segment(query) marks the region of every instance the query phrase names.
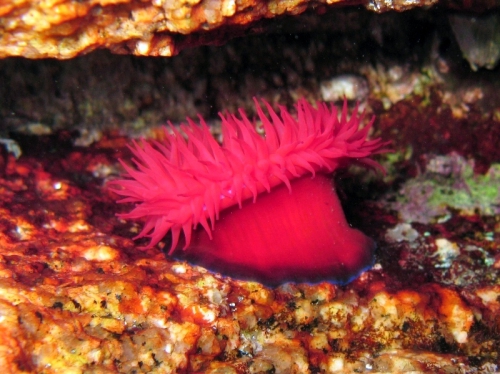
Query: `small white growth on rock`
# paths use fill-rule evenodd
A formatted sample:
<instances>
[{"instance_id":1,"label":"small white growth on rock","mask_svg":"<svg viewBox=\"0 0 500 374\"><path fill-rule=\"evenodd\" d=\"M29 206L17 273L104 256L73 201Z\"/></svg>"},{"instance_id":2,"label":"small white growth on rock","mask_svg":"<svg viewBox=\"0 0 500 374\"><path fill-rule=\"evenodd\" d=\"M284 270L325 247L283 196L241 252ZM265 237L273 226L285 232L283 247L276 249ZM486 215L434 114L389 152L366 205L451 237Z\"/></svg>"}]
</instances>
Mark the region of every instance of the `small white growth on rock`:
<instances>
[{"instance_id":1,"label":"small white growth on rock","mask_svg":"<svg viewBox=\"0 0 500 374\"><path fill-rule=\"evenodd\" d=\"M329 102L341 101L345 98L349 100L363 101L368 95L369 89L367 80L363 77L355 75L347 75L341 75L331 79L320 82L320 88L322 99Z\"/></svg>"},{"instance_id":2,"label":"small white growth on rock","mask_svg":"<svg viewBox=\"0 0 500 374\"><path fill-rule=\"evenodd\" d=\"M411 224L407 223L400 223L391 229L387 229L386 238L389 242L394 242L392 243L406 241L411 242L415 241L419 237L419 233L413 228Z\"/></svg>"},{"instance_id":3,"label":"small white growth on rock","mask_svg":"<svg viewBox=\"0 0 500 374\"><path fill-rule=\"evenodd\" d=\"M449 241L449 240L442 238L438 238L435 242L437 250L434 256L438 258L439 263L434 266L437 268L449 268L456 257L460 254L460 250L457 244Z\"/></svg>"}]
</instances>

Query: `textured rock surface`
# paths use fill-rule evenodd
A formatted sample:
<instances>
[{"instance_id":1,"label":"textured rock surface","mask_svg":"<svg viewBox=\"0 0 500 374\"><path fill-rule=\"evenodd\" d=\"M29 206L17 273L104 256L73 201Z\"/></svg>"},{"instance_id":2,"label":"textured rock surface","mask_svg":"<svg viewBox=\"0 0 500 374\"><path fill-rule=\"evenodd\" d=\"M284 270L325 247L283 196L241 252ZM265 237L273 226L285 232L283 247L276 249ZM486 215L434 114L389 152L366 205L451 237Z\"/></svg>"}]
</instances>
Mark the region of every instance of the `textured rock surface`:
<instances>
[{"instance_id":1,"label":"textured rock surface","mask_svg":"<svg viewBox=\"0 0 500 374\"><path fill-rule=\"evenodd\" d=\"M457 117L464 116L472 104L490 113L500 101L500 81L497 70L472 72L455 39L445 12L416 10L378 14L366 10L350 8L335 9L320 16L307 12L301 15L299 24L291 17L269 33L235 39L220 47L212 46L185 49L179 55L169 58L153 58L117 55L102 50L69 60L8 58L0 60L0 139L15 136L12 131L34 134L47 133L61 128L79 132L83 138L78 144L89 144L111 128L130 135L146 134L146 129L164 124L168 120L175 122L200 114L210 121L217 120L219 111L235 111L241 106L251 115L253 96L263 97L270 102L290 106L300 97L306 97L312 102L318 100L337 100L345 95L351 100L369 103L372 98L382 100L384 109L415 94L429 99L431 85L440 85L439 93Z\"/></svg>"},{"instance_id":2,"label":"textured rock surface","mask_svg":"<svg viewBox=\"0 0 500 374\"><path fill-rule=\"evenodd\" d=\"M462 217L454 216L455 227L432 224L413 228L407 223L400 224L409 235L397 235L391 225L401 221L385 207L376 208L365 201L360 212L371 236L378 237L377 264L355 281L342 287L326 283L316 285L288 284L272 290L254 282L237 281L182 262L167 260L159 247L141 252L131 238L140 226L136 223L122 221L116 217L115 195L104 186L119 171L116 157L129 158L124 138L103 140L91 147L80 148L54 141L51 147L39 136L19 160L9 155L0 166L0 313L0 365L7 373L65 373L69 372L122 373L280 373L303 374L326 373L497 373L500 338L498 334L500 302L500 225L491 218L477 216L474 224L464 224ZM455 249L451 253L444 250L445 241ZM387 227L392 229L390 238L382 238ZM403 176L399 166L390 169ZM484 259L497 257L493 264Z\"/></svg>"},{"instance_id":3,"label":"textured rock surface","mask_svg":"<svg viewBox=\"0 0 500 374\"><path fill-rule=\"evenodd\" d=\"M274 23L270 33L235 40L221 47L186 49L178 56L164 59L112 55L105 50L65 61L7 58L0 61L0 138L0 182L0 319L0 366L7 372L204 373L363 373L431 372L452 374L498 372L500 349L500 222L494 209L498 209L498 161L500 157L500 82L498 69L471 71L451 32L446 12L417 10L381 14L351 7L333 10L317 18L312 11ZM338 179L349 221L378 241L376 265L356 281L342 288L334 285L291 285L274 289L210 274L201 268L166 260L159 247L142 253L131 239L141 225L117 219L115 198L104 185L119 173L118 157L129 162L128 138L116 136L117 131L130 135L158 135L156 125L201 113L215 125L218 110L248 109L254 94L289 107L299 97L333 99L347 93L378 116L374 128L392 141L396 152L383 161L389 171L382 182L369 175ZM212 41L220 30L174 37L176 46ZM432 215L419 200L426 191L436 198L444 214ZM5 29L7 5L0 0L0 28ZM109 45L126 52L127 43L102 37ZM416 190L425 174L432 190ZM394 4L377 2L366 7L387 10ZM399 194L401 190L413 192L404 201ZM32 3L16 1L26 12ZM0 39L14 34L0 32ZM127 2L119 8L127 14Z\"/></svg>"},{"instance_id":4,"label":"textured rock surface","mask_svg":"<svg viewBox=\"0 0 500 374\"><path fill-rule=\"evenodd\" d=\"M19 56L30 58L41 58L52 57L61 59L70 58L100 48L107 48L116 53L156 56L173 56L185 47L210 44L221 44L233 37L250 32L262 32L266 27L257 21L285 15L297 15L309 9L316 13L323 13L333 6L342 6L362 4L365 8L377 12L392 10L401 11L417 7L427 7L439 2L435 0L421 0L417 1L403 0L389 1L373 0L325 0L313 2L309 0L277 1L247 0L240 1L230 0L94 0L87 1L67 0L52 0L38 1L21 0L8 2L0 2L0 57ZM462 8L467 6L457 5ZM444 2L444 6L450 5Z\"/></svg>"}]
</instances>

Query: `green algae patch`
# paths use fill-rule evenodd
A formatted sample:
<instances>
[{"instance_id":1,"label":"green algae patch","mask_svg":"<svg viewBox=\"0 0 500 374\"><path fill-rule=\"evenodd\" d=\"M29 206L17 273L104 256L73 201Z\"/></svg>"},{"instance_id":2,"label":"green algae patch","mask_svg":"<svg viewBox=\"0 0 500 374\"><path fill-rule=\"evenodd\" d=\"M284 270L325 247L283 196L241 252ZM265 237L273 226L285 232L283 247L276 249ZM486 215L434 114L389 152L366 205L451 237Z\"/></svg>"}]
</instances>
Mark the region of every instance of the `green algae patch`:
<instances>
[{"instance_id":1,"label":"green algae patch","mask_svg":"<svg viewBox=\"0 0 500 374\"><path fill-rule=\"evenodd\" d=\"M498 187L500 184L499 171L500 173L500 164L493 165L497 171L490 169L486 175L480 175L476 176L472 175L468 176L463 180L464 184L462 189L452 185L439 188L435 190L429 202L431 205L438 206L445 205L456 209L466 214L475 214L477 211L479 214L490 215L495 214L495 209L498 209L499 199Z\"/></svg>"},{"instance_id":2,"label":"green algae patch","mask_svg":"<svg viewBox=\"0 0 500 374\"><path fill-rule=\"evenodd\" d=\"M435 221L445 222L452 214L451 209L458 211L462 215L494 215L500 213L500 164L492 164L488 171L483 175L474 174L474 161L465 159L459 155L453 153L446 156L435 156L428 161L425 172L419 176L408 181L404 184L396 195L387 200L392 209L396 210L404 221L410 222L429 223Z\"/></svg>"}]
</instances>

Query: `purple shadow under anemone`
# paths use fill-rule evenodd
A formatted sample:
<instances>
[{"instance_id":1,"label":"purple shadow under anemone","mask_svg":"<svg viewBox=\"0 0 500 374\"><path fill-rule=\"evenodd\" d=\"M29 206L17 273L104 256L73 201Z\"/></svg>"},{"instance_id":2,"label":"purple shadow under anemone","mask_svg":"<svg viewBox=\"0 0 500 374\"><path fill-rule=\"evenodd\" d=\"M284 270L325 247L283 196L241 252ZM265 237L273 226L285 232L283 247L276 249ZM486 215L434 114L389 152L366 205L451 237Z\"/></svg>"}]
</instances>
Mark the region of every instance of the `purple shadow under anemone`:
<instances>
[{"instance_id":1,"label":"purple shadow under anemone","mask_svg":"<svg viewBox=\"0 0 500 374\"><path fill-rule=\"evenodd\" d=\"M240 108L239 116L222 114L222 145L215 140L201 116L199 125L189 119L178 130L170 125L171 132L165 131L165 141L133 143L134 168L122 162L127 173L123 179L112 182L114 191L125 197L119 203L135 203L133 211L119 216L128 219L144 219L146 225L136 238L151 238L147 248L156 245L170 230L173 242L168 254L235 278L255 280L272 286L291 281L312 283L327 280L340 283L349 281L372 264L375 243L358 230L351 228L346 221L330 175L338 168L354 162L381 169L379 164L370 159L371 155L387 151L387 143L378 139L368 140L367 136L374 119L364 128L359 128L363 118L356 109L348 119L346 101L339 119L336 108L319 102L316 109L303 99L296 103L296 118L281 106L279 117L267 102L263 101L270 116L266 116L255 98L258 115L265 135L260 135L255 125Z\"/></svg>"}]
</instances>

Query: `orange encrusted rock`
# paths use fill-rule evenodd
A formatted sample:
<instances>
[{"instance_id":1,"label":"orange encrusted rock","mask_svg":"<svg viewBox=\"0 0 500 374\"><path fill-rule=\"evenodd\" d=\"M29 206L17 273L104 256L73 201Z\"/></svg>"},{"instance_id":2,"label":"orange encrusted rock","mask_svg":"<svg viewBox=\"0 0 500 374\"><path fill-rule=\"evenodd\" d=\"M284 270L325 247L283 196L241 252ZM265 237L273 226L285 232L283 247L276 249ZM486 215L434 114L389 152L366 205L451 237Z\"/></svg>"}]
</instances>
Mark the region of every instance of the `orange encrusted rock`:
<instances>
[{"instance_id":1,"label":"orange encrusted rock","mask_svg":"<svg viewBox=\"0 0 500 374\"><path fill-rule=\"evenodd\" d=\"M115 203L117 195L105 187L105 181L117 176L120 168L116 158L130 157L122 139L110 138L88 147L47 147L41 139L33 139L20 158L5 153L0 171L0 367L7 373L57 373L78 372L121 373L292 373L399 373L403 372L490 373L498 371L499 344L499 272L493 259L500 251L499 224L496 217L454 217L450 222L413 226L413 234L396 233L395 228L387 241L384 234L397 222L387 209L361 200L356 207L368 220L367 233L379 239L375 264L349 284L341 286L326 282L316 284L290 283L272 288L259 283L237 280L166 256L168 241L140 252L132 238L141 230L141 223L124 221L115 215L120 206ZM436 237L456 244L458 255L443 261L444 253L436 247Z\"/></svg>"},{"instance_id":2,"label":"orange encrusted rock","mask_svg":"<svg viewBox=\"0 0 500 374\"><path fill-rule=\"evenodd\" d=\"M229 0L147 0L143 1L131 0L93 0L89 1L67 0L37 1L22 0L0 2L0 58L11 56L21 56L29 58L70 58L100 48L107 48L113 52L149 56L173 56L185 47L208 44L221 44L229 39L242 34L247 29L261 19L269 19L284 15L298 15L308 9L313 9L317 12L324 12L328 7L364 4L366 8L378 12L390 10L400 11L419 6L430 6L438 0L422 0L418 2L403 0L396 1L389 5L381 1L372 2L356 0L324 0L320 1L300 0L295 1Z\"/></svg>"}]
</instances>

